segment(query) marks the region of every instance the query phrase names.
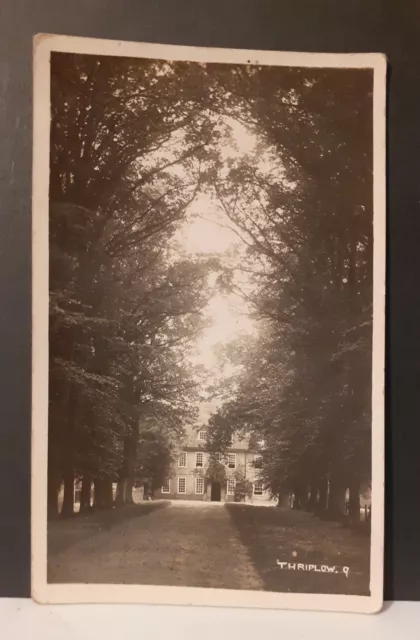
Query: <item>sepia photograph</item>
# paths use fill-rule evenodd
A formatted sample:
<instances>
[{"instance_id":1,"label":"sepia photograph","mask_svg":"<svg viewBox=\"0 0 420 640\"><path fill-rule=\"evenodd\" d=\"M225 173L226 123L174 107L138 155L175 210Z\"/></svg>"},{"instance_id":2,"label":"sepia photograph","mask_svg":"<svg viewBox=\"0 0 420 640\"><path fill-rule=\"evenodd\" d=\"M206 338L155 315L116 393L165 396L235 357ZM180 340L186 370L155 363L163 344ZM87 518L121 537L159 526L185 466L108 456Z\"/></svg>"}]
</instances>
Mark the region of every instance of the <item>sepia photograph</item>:
<instances>
[{"instance_id":1,"label":"sepia photograph","mask_svg":"<svg viewBox=\"0 0 420 640\"><path fill-rule=\"evenodd\" d=\"M32 596L40 602L137 602L376 612L382 606L383 538L383 423L385 283L385 58L379 54L300 54L126 43L40 34L34 44L32 528Z\"/></svg>"}]
</instances>

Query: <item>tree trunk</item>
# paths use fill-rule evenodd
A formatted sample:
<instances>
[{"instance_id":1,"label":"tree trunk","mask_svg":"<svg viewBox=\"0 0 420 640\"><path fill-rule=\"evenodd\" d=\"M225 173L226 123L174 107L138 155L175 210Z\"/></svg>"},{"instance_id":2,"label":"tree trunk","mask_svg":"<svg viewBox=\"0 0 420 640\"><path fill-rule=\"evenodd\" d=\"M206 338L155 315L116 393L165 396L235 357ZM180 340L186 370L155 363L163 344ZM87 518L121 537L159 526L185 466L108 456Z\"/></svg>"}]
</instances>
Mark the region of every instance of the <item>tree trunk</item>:
<instances>
[{"instance_id":1,"label":"tree trunk","mask_svg":"<svg viewBox=\"0 0 420 640\"><path fill-rule=\"evenodd\" d=\"M67 406L67 421L65 433L65 438L63 442L63 462L64 474L63 472L64 488L63 504L62 506L61 515L66 517L74 514L74 483L75 479L74 468L74 437L77 415L77 393L75 385L70 383ZM73 343L71 350L73 354Z\"/></svg>"},{"instance_id":2,"label":"tree trunk","mask_svg":"<svg viewBox=\"0 0 420 640\"><path fill-rule=\"evenodd\" d=\"M112 478L106 478L102 481L103 483L103 508L105 509L109 509L113 507L113 497Z\"/></svg>"},{"instance_id":3,"label":"tree trunk","mask_svg":"<svg viewBox=\"0 0 420 640\"><path fill-rule=\"evenodd\" d=\"M48 485L48 519L57 517L59 513L58 510L58 492L55 486L49 482Z\"/></svg>"},{"instance_id":4,"label":"tree trunk","mask_svg":"<svg viewBox=\"0 0 420 640\"><path fill-rule=\"evenodd\" d=\"M360 484L356 481L352 481L349 488L349 518L351 526L360 522Z\"/></svg>"},{"instance_id":5,"label":"tree trunk","mask_svg":"<svg viewBox=\"0 0 420 640\"><path fill-rule=\"evenodd\" d=\"M65 517L68 516L73 515L74 511L74 470L67 470L64 475L64 492L62 509L60 514Z\"/></svg>"},{"instance_id":6,"label":"tree trunk","mask_svg":"<svg viewBox=\"0 0 420 640\"><path fill-rule=\"evenodd\" d=\"M124 438L123 461L119 474L117 485L116 500L116 505L121 506L127 504L133 504L132 492L134 479L133 481L135 463L137 448L137 431L127 434Z\"/></svg>"},{"instance_id":7,"label":"tree trunk","mask_svg":"<svg viewBox=\"0 0 420 640\"><path fill-rule=\"evenodd\" d=\"M134 503L132 494L133 492L133 479L131 478L127 478L125 484L125 488L124 495L125 501L124 503L130 505Z\"/></svg>"},{"instance_id":8,"label":"tree trunk","mask_svg":"<svg viewBox=\"0 0 420 640\"><path fill-rule=\"evenodd\" d=\"M120 478L117 483L116 495L115 500L115 505L117 506L121 506L125 504L126 481L126 479L124 478Z\"/></svg>"},{"instance_id":9,"label":"tree trunk","mask_svg":"<svg viewBox=\"0 0 420 640\"><path fill-rule=\"evenodd\" d=\"M277 498L278 499L277 504L276 506L280 508L289 508L290 506L290 493L286 492L280 492Z\"/></svg>"},{"instance_id":10,"label":"tree trunk","mask_svg":"<svg viewBox=\"0 0 420 640\"><path fill-rule=\"evenodd\" d=\"M94 505L93 505L95 509L101 509L103 506L103 480L97 477L94 481Z\"/></svg>"},{"instance_id":11,"label":"tree trunk","mask_svg":"<svg viewBox=\"0 0 420 640\"><path fill-rule=\"evenodd\" d=\"M325 513L327 509L328 491L328 486L327 477L322 477L319 483L319 490L317 503L316 508L316 513L321 516Z\"/></svg>"},{"instance_id":12,"label":"tree trunk","mask_svg":"<svg viewBox=\"0 0 420 640\"><path fill-rule=\"evenodd\" d=\"M317 508L318 502L318 484L315 480L311 483L310 490L310 496L307 505L307 510L311 512L315 512Z\"/></svg>"},{"instance_id":13,"label":"tree trunk","mask_svg":"<svg viewBox=\"0 0 420 640\"><path fill-rule=\"evenodd\" d=\"M133 479L128 477L124 477L119 479L117 485L116 497L115 502L116 506L121 506L129 504L133 504L133 499L132 495L133 487Z\"/></svg>"},{"instance_id":14,"label":"tree trunk","mask_svg":"<svg viewBox=\"0 0 420 640\"><path fill-rule=\"evenodd\" d=\"M112 482L112 478L104 478L100 479L95 479L95 500L94 502L95 508L102 509L107 509L112 508L113 504Z\"/></svg>"},{"instance_id":15,"label":"tree trunk","mask_svg":"<svg viewBox=\"0 0 420 640\"><path fill-rule=\"evenodd\" d=\"M307 487L304 485L298 484L295 488L294 495L295 493L294 509L300 510L306 508L308 498L308 494Z\"/></svg>"},{"instance_id":16,"label":"tree trunk","mask_svg":"<svg viewBox=\"0 0 420 640\"><path fill-rule=\"evenodd\" d=\"M47 488L48 494L47 498L48 502L47 506L48 518L54 518L59 515L58 504L58 496L60 487L60 483L56 475L51 471L50 467L51 465L49 463L48 474L48 486Z\"/></svg>"},{"instance_id":17,"label":"tree trunk","mask_svg":"<svg viewBox=\"0 0 420 640\"><path fill-rule=\"evenodd\" d=\"M346 517L346 505L345 501L346 487L342 479L332 474L330 481L328 501L327 514L328 518L331 519L341 521Z\"/></svg>"},{"instance_id":18,"label":"tree trunk","mask_svg":"<svg viewBox=\"0 0 420 640\"><path fill-rule=\"evenodd\" d=\"M301 492L301 509L306 510L308 510L309 501L310 497L310 487L306 484L305 483L302 487Z\"/></svg>"},{"instance_id":19,"label":"tree trunk","mask_svg":"<svg viewBox=\"0 0 420 640\"><path fill-rule=\"evenodd\" d=\"M83 476L82 483L80 503L80 513L89 511L91 507L90 503L91 493L91 477L87 474Z\"/></svg>"}]
</instances>

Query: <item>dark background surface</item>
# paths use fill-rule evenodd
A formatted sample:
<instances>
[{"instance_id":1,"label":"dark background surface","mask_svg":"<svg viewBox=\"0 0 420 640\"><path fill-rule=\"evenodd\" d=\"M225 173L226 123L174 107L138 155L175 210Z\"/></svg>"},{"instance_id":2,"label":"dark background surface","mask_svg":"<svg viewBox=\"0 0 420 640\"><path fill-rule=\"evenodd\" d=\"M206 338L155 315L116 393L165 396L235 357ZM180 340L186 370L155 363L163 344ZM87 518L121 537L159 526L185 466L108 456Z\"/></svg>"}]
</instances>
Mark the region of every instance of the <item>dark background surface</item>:
<instances>
[{"instance_id":1,"label":"dark background surface","mask_svg":"<svg viewBox=\"0 0 420 640\"><path fill-rule=\"evenodd\" d=\"M126 40L202 46L325 52L383 52L388 56L388 284L386 430L386 517L385 598L420 600L420 389L420 289L418 278L420 271L420 128L417 114L420 110L420 2L415 0L345 0L130 0L1 0L0 7L0 596L30 596L30 403L31 279L32 35L42 32Z\"/></svg>"}]
</instances>

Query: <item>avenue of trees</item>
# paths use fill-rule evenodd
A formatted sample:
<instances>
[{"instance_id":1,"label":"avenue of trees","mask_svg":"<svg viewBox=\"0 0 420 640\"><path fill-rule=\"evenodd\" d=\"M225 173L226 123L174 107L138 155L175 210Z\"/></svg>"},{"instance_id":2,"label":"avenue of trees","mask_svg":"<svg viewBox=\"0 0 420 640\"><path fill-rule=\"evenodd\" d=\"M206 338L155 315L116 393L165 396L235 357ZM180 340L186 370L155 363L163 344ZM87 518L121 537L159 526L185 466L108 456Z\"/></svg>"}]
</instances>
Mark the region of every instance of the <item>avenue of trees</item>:
<instances>
[{"instance_id":1,"label":"avenue of trees","mask_svg":"<svg viewBox=\"0 0 420 640\"><path fill-rule=\"evenodd\" d=\"M231 428L250 433L255 447L261 450L262 467L258 474L279 504L293 491L296 505L339 519L346 513L346 494L351 519L360 519L359 496L362 488L370 485L371 466L372 215L372 161L371 76L330 72L293 80L289 105L282 100L283 88L272 84L269 70L267 82L262 74L248 80L244 90L248 120L260 123L274 154L280 156L286 179L282 185L275 171L268 175L257 169L258 157L236 164L217 187L224 210L249 245L250 263L247 270L254 285L250 292L236 286L234 274L226 277L225 286L247 298L259 322L258 336L229 346L222 355L241 366L241 375L235 377L219 412L212 417L214 446L218 449L228 441Z\"/></svg>"},{"instance_id":2,"label":"avenue of trees","mask_svg":"<svg viewBox=\"0 0 420 640\"><path fill-rule=\"evenodd\" d=\"M201 261L175 260L168 250L168 242L202 184L201 165L206 159L207 122L200 118L195 106L179 98L183 76L158 76L158 64L107 58L55 54L52 58L52 105L50 199L50 408L48 481L50 513L57 512L57 490L64 481L63 515L72 513L74 478L83 478L81 509L89 506L90 486L94 483L95 507L112 506L112 483L117 481L117 504L131 503L133 481L158 475L162 470L150 468L150 459L169 461L172 443L190 420L194 420L197 391L192 372L182 354L203 326L201 312L208 299L207 275L211 264ZM166 160L157 153L171 144L175 135L182 135L184 145L178 157ZM182 166L182 179L171 170L175 165Z\"/></svg>"},{"instance_id":3,"label":"avenue of trees","mask_svg":"<svg viewBox=\"0 0 420 640\"><path fill-rule=\"evenodd\" d=\"M133 484L143 482L152 490L162 483L185 425L194 423L200 395L199 376L185 356L206 324L203 311L215 287L246 298L259 330L254 337L231 344L219 355L239 366L241 372L223 386L224 403L210 421L213 450L223 451L234 430L248 433L256 444L263 441L261 478L274 497L293 491L299 505L340 516L349 489L351 511L357 513L360 487L370 482L371 429L372 231L372 74L366 70L330 70L172 63L54 53L52 57L50 213L50 398L48 482L49 513L56 514L58 489L64 483L63 515L72 514L74 478L82 479L81 509L88 509L92 482L95 507L112 507L112 482L117 482L116 504L131 503ZM171 252L171 240L187 215L189 206L202 192L211 193L246 249L240 263L213 257L182 257ZM258 138L257 149L225 161L222 151L229 142L229 120L238 121ZM215 286L208 275L218 273Z\"/></svg>"}]
</instances>

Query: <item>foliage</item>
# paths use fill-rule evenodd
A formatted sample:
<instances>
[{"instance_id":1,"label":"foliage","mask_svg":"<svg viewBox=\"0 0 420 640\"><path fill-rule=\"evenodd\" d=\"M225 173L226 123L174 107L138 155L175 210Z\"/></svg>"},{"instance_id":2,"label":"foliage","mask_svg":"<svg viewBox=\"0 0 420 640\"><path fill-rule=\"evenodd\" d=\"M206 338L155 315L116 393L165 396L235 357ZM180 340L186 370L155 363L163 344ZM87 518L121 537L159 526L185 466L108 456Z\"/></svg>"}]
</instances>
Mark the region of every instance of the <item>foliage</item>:
<instances>
[{"instance_id":1,"label":"foliage","mask_svg":"<svg viewBox=\"0 0 420 640\"><path fill-rule=\"evenodd\" d=\"M171 464L174 459L174 450L173 443L162 433L157 432L153 429L149 429L139 433L136 463L134 474L134 479L136 483L143 484L146 482L150 484L153 490L162 486L164 480L168 475Z\"/></svg>"},{"instance_id":2,"label":"foliage","mask_svg":"<svg viewBox=\"0 0 420 640\"><path fill-rule=\"evenodd\" d=\"M252 483L247 479L243 470L238 468L235 473L235 485L234 498L235 502L240 502L245 500L245 498L251 498L253 489Z\"/></svg>"},{"instance_id":3,"label":"foliage","mask_svg":"<svg viewBox=\"0 0 420 640\"><path fill-rule=\"evenodd\" d=\"M208 481L224 483L226 479L226 470L224 465L213 457L210 457L206 470L206 478Z\"/></svg>"},{"instance_id":4,"label":"foliage","mask_svg":"<svg viewBox=\"0 0 420 640\"><path fill-rule=\"evenodd\" d=\"M50 373L49 486L65 481L64 509L71 509L73 474L95 480L112 479L126 485L145 476L159 485L170 463L173 439L181 437L184 426L195 423L203 379L187 357L206 325L204 310L215 289L244 298L259 330L256 335L219 348L220 362L233 364L236 373L219 388L208 387L208 395L217 395L223 404L209 421L209 450L213 454L227 450L234 430L256 441L263 440L261 479L275 497L285 489L316 494L327 477L330 486L353 487L370 479L372 295L372 73L367 70L304 69L136 60L54 53L51 60L50 290ZM225 223L241 241L242 253L222 258L174 254L171 243L199 194L214 199ZM256 139L253 149L225 158L237 124ZM219 475L221 466L212 457L208 473Z\"/></svg>"},{"instance_id":5,"label":"foliage","mask_svg":"<svg viewBox=\"0 0 420 640\"><path fill-rule=\"evenodd\" d=\"M195 108L178 97L179 77L172 74L159 76L156 62L139 63L124 59L56 54L52 55L52 104L50 201L50 363L50 429L49 484L55 487L60 477L65 479L64 511L72 511L72 478L74 474L96 478L133 478L135 462L150 467L150 443L137 440L138 423L152 417L175 434L195 418L194 399L197 393L193 369L182 356L204 324L201 312L208 298L207 274L212 262L173 258L167 245L198 189L201 180L199 154L204 148L205 123L185 132L185 126ZM176 159L165 159L177 134L184 140L184 151ZM182 163L185 179L176 178L174 167Z\"/></svg>"},{"instance_id":6,"label":"foliage","mask_svg":"<svg viewBox=\"0 0 420 640\"><path fill-rule=\"evenodd\" d=\"M339 478L343 488L370 478L370 400L372 288L372 266L371 75L352 71L347 74L318 70L293 72L288 70L280 83L274 69L251 70L244 68L233 80L224 72L224 86L229 88L238 118L265 137L265 158L257 148L255 154L218 168L214 186L225 215L246 243L248 260L227 270L222 278L225 289L240 295L249 303L258 322L259 337L232 345L223 356L242 369L218 413L211 420L214 440L224 443L234 429L266 442L261 477L273 495L279 495L284 489L296 491L310 485L315 493L324 475L334 482ZM248 287L238 286L238 271L247 273Z\"/></svg>"}]
</instances>

